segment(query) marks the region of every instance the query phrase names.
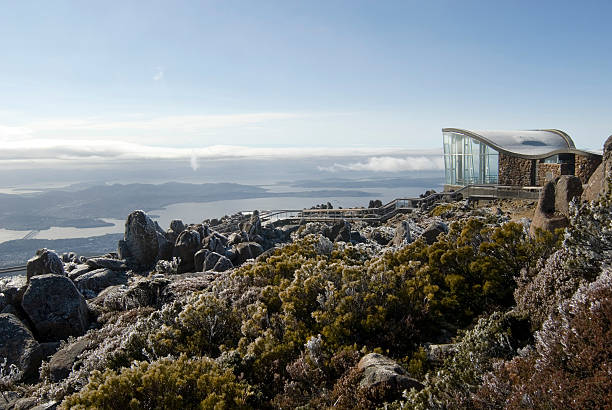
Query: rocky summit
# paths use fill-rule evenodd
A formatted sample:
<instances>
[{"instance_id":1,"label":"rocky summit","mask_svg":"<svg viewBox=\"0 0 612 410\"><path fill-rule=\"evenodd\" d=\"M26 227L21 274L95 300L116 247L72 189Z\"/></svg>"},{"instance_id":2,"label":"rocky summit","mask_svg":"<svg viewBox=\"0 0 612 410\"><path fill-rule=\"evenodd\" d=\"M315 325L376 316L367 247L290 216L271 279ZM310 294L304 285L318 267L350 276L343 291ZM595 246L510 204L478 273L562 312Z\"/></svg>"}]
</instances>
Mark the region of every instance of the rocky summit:
<instances>
[{"instance_id":1,"label":"rocky summit","mask_svg":"<svg viewBox=\"0 0 612 410\"><path fill-rule=\"evenodd\" d=\"M384 220L269 221L258 211L190 224L175 219L165 231L143 211L134 211L126 219L124 236L113 253L90 258L41 248L28 262L26 276L0 279L0 408L189 408L225 402L224 408L479 408L484 402L493 408L520 408L526 403L540 403L544 407L564 407L558 403L579 403L572 407L590 408L588 403L609 404L610 323L612 299L610 192L598 181L590 181L585 192L578 177L560 176L544 185L538 201L512 200L440 202ZM369 208L381 207L380 201L370 201ZM602 170L609 168L609 156L605 156ZM312 208L331 211L331 204ZM560 385L572 388L566 392L555 388Z\"/></svg>"}]
</instances>

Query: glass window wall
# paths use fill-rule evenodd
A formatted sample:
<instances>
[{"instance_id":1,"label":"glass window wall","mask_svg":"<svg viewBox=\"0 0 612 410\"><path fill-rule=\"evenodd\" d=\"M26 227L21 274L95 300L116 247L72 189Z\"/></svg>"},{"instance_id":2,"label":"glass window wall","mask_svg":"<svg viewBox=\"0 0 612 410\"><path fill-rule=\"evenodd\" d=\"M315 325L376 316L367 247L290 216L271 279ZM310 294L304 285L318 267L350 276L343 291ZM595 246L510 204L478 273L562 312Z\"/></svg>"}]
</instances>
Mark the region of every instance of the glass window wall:
<instances>
[{"instance_id":1,"label":"glass window wall","mask_svg":"<svg viewBox=\"0 0 612 410\"><path fill-rule=\"evenodd\" d=\"M446 185L492 184L498 184L498 173L499 153L489 146L471 137L452 132L445 132L443 135L445 170Z\"/></svg>"}]
</instances>

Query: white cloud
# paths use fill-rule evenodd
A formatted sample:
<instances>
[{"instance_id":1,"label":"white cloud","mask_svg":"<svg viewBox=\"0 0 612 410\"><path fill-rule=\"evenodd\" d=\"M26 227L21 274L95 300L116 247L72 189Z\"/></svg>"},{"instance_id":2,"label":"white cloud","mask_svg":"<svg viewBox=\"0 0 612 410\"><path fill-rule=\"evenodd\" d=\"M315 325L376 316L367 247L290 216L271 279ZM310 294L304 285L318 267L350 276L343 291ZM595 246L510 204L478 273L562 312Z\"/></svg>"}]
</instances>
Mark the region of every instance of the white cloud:
<instances>
[{"instance_id":1,"label":"white cloud","mask_svg":"<svg viewBox=\"0 0 612 410\"><path fill-rule=\"evenodd\" d=\"M198 158L194 150L192 152L190 160L190 165L193 170L194 171L195 171L200 168L199 167Z\"/></svg>"},{"instance_id":2,"label":"white cloud","mask_svg":"<svg viewBox=\"0 0 612 410\"><path fill-rule=\"evenodd\" d=\"M241 158L256 159L280 159L361 157L379 155L364 162L359 162L346 165L334 164L336 169L359 170L440 169L439 165L435 160L438 150L419 151L401 150L394 148L372 148L282 147L278 148L252 147L233 145L215 145L198 148L176 148L152 146L117 140L106 140L38 139L20 139L6 140L0 146L0 163L15 161L44 161L49 162L74 161L99 162L115 160L163 159L172 160L187 160L194 169L198 168L200 160L237 159ZM404 158L394 158L389 155L412 155L416 156Z\"/></svg>"},{"instance_id":3,"label":"white cloud","mask_svg":"<svg viewBox=\"0 0 612 410\"><path fill-rule=\"evenodd\" d=\"M319 169L332 172L340 170L357 171L392 172L423 170L439 170L444 169L444 159L439 155L435 156L410 156L402 158L387 156L373 157L369 158L364 162L360 162L345 164L335 164L330 167L321 167Z\"/></svg>"}]
</instances>

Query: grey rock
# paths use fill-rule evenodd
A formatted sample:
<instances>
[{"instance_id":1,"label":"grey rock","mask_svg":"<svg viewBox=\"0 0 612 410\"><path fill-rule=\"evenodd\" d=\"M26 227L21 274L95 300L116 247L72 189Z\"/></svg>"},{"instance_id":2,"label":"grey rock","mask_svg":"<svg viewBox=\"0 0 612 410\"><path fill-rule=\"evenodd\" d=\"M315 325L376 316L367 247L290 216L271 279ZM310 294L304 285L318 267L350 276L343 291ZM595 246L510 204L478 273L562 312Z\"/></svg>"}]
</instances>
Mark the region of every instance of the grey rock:
<instances>
[{"instance_id":1,"label":"grey rock","mask_svg":"<svg viewBox=\"0 0 612 410\"><path fill-rule=\"evenodd\" d=\"M569 203L575 198L577 198L579 202L583 190L580 178L570 175L562 175L557 180L555 188L555 211L569 217Z\"/></svg>"},{"instance_id":2,"label":"grey rock","mask_svg":"<svg viewBox=\"0 0 612 410\"><path fill-rule=\"evenodd\" d=\"M96 294L105 289L111 286L126 284L128 279L125 272L102 268L103 269L97 269L86 273L76 278L74 281L78 289L83 293L90 291Z\"/></svg>"},{"instance_id":3,"label":"grey rock","mask_svg":"<svg viewBox=\"0 0 612 410\"><path fill-rule=\"evenodd\" d=\"M597 200L606 189L607 187L605 176L604 163L601 163L592 174L582 195L582 200L589 201L593 201Z\"/></svg>"},{"instance_id":4,"label":"grey rock","mask_svg":"<svg viewBox=\"0 0 612 410\"><path fill-rule=\"evenodd\" d=\"M145 271L153 268L158 258L159 246L156 227L153 221L148 217L144 211L138 210L131 213L126 220L125 227L124 239L119 241L118 248L119 258L126 260L129 268L138 271Z\"/></svg>"},{"instance_id":5,"label":"grey rock","mask_svg":"<svg viewBox=\"0 0 612 410\"><path fill-rule=\"evenodd\" d=\"M394 237L391 242L393 246L397 247L408 244L412 242L411 235L410 227L408 221L403 220L399 223L396 229Z\"/></svg>"},{"instance_id":6,"label":"grey rock","mask_svg":"<svg viewBox=\"0 0 612 410\"><path fill-rule=\"evenodd\" d=\"M33 324L40 340L45 341L52 341L63 340L71 336L80 336L88 329L88 309L84 298L70 279L64 276L48 274L33 277L23 296L22 307Z\"/></svg>"},{"instance_id":7,"label":"grey rock","mask_svg":"<svg viewBox=\"0 0 612 410\"><path fill-rule=\"evenodd\" d=\"M75 280L76 279L82 275L92 270L91 266L87 264L79 264L81 265L77 265L74 269L69 272L68 276L71 280Z\"/></svg>"},{"instance_id":8,"label":"grey rock","mask_svg":"<svg viewBox=\"0 0 612 410\"><path fill-rule=\"evenodd\" d=\"M161 260L166 260L168 261L172 259L173 255L174 245L175 241L169 242L165 235L157 231L158 243L158 258Z\"/></svg>"},{"instance_id":9,"label":"grey rock","mask_svg":"<svg viewBox=\"0 0 612 410\"><path fill-rule=\"evenodd\" d=\"M233 246L238 244L244 241L242 235L241 235L237 233L233 233L229 235L228 240L228 246Z\"/></svg>"},{"instance_id":10,"label":"grey rock","mask_svg":"<svg viewBox=\"0 0 612 410\"><path fill-rule=\"evenodd\" d=\"M207 256L204 262L203 269L203 271L209 271L213 270L219 259L223 256L215 252L210 252Z\"/></svg>"},{"instance_id":11,"label":"grey rock","mask_svg":"<svg viewBox=\"0 0 612 410\"><path fill-rule=\"evenodd\" d=\"M201 237L197 230L184 230L178 237L174 247L174 255L179 258L179 263L177 269L177 273L193 272L195 268L194 255L201 247Z\"/></svg>"},{"instance_id":12,"label":"grey rock","mask_svg":"<svg viewBox=\"0 0 612 410\"><path fill-rule=\"evenodd\" d=\"M329 239L335 242L351 242L351 227L349 222L344 220L338 222L333 225L329 234Z\"/></svg>"},{"instance_id":13,"label":"grey rock","mask_svg":"<svg viewBox=\"0 0 612 410\"><path fill-rule=\"evenodd\" d=\"M437 364L442 364L444 360L452 356L456 351L457 345L452 343L447 343L445 344L432 344L428 346L426 350L427 358L430 361Z\"/></svg>"},{"instance_id":14,"label":"grey rock","mask_svg":"<svg viewBox=\"0 0 612 410\"><path fill-rule=\"evenodd\" d=\"M207 249L200 249L194 256L194 271L197 272L202 272L203 270L205 261L208 255L211 251Z\"/></svg>"},{"instance_id":15,"label":"grey rock","mask_svg":"<svg viewBox=\"0 0 612 410\"><path fill-rule=\"evenodd\" d=\"M223 272L233 268L234 267L232 263L227 257L223 256L221 256L215 265L212 270L216 272Z\"/></svg>"},{"instance_id":16,"label":"grey rock","mask_svg":"<svg viewBox=\"0 0 612 410\"><path fill-rule=\"evenodd\" d=\"M404 390L414 388L420 391L423 387L422 384L409 376L407 372L393 360L385 356L375 353L371 353L364 356L358 363L357 368L363 372L359 385L360 388L370 390L375 388L381 385L386 391L385 397L399 397Z\"/></svg>"},{"instance_id":17,"label":"grey rock","mask_svg":"<svg viewBox=\"0 0 612 410\"><path fill-rule=\"evenodd\" d=\"M36 256L28 260L26 269L27 273L26 275L28 282L31 277L38 275L51 274L65 275L63 262L60 258L54 251L46 249L41 249L36 252Z\"/></svg>"},{"instance_id":18,"label":"grey rock","mask_svg":"<svg viewBox=\"0 0 612 410\"><path fill-rule=\"evenodd\" d=\"M261 233L262 228L261 221L259 215L259 210L254 210L248 222L244 225L243 229L247 234L252 235L260 235Z\"/></svg>"},{"instance_id":19,"label":"grey rock","mask_svg":"<svg viewBox=\"0 0 612 410\"><path fill-rule=\"evenodd\" d=\"M249 259L254 259L263 253L263 247L259 244L255 242L244 242L235 246L234 250L235 250L236 255L235 259L237 266L243 263Z\"/></svg>"},{"instance_id":20,"label":"grey rock","mask_svg":"<svg viewBox=\"0 0 612 410\"><path fill-rule=\"evenodd\" d=\"M448 226L444 223L440 221L434 221L422 232L421 236L427 244L433 244L437 239L439 235L448 232Z\"/></svg>"},{"instance_id":21,"label":"grey rock","mask_svg":"<svg viewBox=\"0 0 612 410\"><path fill-rule=\"evenodd\" d=\"M38 374L38 370L43 358L42 350L39 343L35 340L33 335L21 321L13 315L9 314L0 314L0 358L7 358L7 365L15 364L22 373L20 380L32 380L37 378Z\"/></svg>"},{"instance_id":22,"label":"grey rock","mask_svg":"<svg viewBox=\"0 0 612 410\"><path fill-rule=\"evenodd\" d=\"M216 232L214 232L207 236L202 242L204 248L217 253L222 254L225 252L228 241L226 237Z\"/></svg>"},{"instance_id":23,"label":"grey rock","mask_svg":"<svg viewBox=\"0 0 612 410\"><path fill-rule=\"evenodd\" d=\"M125 285L120 285L111 287L104 290L96 297L90 301L90 306L97 311L125 311L146 306L161 307L163 290L172 282L164 277L158 277L152 279L146 278L130 284L129 286Z\"/></svg>"},{"instance_id":24,"label":"grey rock","mask_svg":"<svg viewBox=\"0 0 612 410\"><path fill-rule=\"evenodd\" d=\"M127 266L125 261L123 260L104 257L98 258L91 258L87 260L86 264L93 269L98 269L103 268L110 269L116 271L120 271L127 270Z\"/></svg>"},{"instance_id":25,"label":"grey rock","mask_svg":"<svg viewBox=\"0 0 612 410\"><path fill-rule=\"evenodd\" d=\"M23 294L27 285L27 280L25 276L12 276L14 277L7 278L0 281L0 290L5 296L8 304L16 305L20 305Z\"/></svg>"},{"instance_id":26,"label":"grey rock","mask_svg":"<svg viewBox=\"0 0 612 410\"><path fill-rule=\"evenodd\" d=\"M9 300L7 296L3 293L0 293L0 311L2 311L8 304L9 306Z\"/></svg>"},{"instance_id":27,"label":"grey rock","mask_svg":"<svg viewBox=\"0 0 612 410\"><path fill-rule=\"evenodd\" d=\"M73 369L78 367L78 357L90 346L91 341L86 337L80 339L75 342L64 347L52 356L49 362L50 381L54 382L58 382L67 378Z\"/></svg>"},{"instance_id":28,"label":"grey rock","mask_svg":"<svg viewBox=\"0 0 612 410\"><path fill-rule=\"evenodd\" d=\"M530 227L530 235L534 236L538 229L545 231L553 232L557 229L566 227L569 225L569 221L565 215L555 212L556 198L556 184L552 181L545 184L540 194L538 202Z\"/></svg>"}]
</instances>

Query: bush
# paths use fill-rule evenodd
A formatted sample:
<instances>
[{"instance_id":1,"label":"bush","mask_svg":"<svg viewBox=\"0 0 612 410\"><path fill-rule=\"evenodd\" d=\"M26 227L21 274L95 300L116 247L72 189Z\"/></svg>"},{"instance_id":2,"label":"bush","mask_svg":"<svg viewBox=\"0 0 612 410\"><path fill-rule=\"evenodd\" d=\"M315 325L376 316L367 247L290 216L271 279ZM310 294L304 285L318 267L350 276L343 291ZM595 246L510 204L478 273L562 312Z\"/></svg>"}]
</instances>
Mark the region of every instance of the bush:
<instances>
[{"instance_id":1,"label":"bush","mask_svg":"<svg viewBox=\"0 0 612 410\"><path fill-rule=\"evenodd\" d=\"M250 388L246 383L237 381L232 371L220 369L212 359L204 358L191 360L183 355L176 360L165 358L152 363L144 362L136 362L129 368L125 368L119 373L108 369L104 373L93 371L88 384L82 391L66 398L61 404L61 408L138 409L169 408L193 409L197 408L208 409L220 409L249 408L248 401L251 394Z\"/></svg>"},{"instance_id":2,"label":"bush","mask_svg":"<svg viewBox=\"0 0 612 410\"><path fill-rule=\"evenodd\" d=\"M612 379L610 379L612 347L612 270L606 268L595 282L582 286L572 298L562 303L557 312L544 322L541 331L537 332L535 346L520 357L496 365L494 372L485 377L485 381L477 396L480 408L570 408L575 409L598 408L610 408L612 404Z\"/></svg>"}]
</instances>

